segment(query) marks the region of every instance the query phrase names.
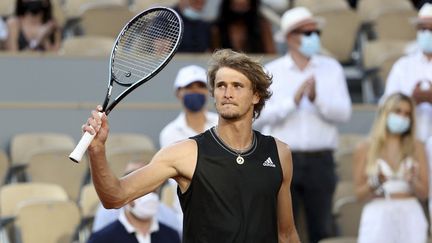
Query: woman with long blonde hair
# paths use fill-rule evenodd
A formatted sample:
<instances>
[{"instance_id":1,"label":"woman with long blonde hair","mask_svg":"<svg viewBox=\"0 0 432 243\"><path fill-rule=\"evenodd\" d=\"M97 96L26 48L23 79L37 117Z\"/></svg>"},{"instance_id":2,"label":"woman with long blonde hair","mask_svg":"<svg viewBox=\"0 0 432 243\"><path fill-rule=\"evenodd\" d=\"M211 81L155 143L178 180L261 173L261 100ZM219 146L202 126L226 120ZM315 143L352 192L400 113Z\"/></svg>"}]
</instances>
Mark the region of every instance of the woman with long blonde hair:
<instances>
[{"instance_id":1,"label":"woman with long blonde hair","mask_svg":"<svg viewBox=\"0 0 432 243\"><path fill-rule=\"evenodd\" d=\"M397 243L425 243L427 238L427 221L419 200L425 200L428 196L428 172L424 145L415 138L415 104L411 98L401 93L397 93L388 97L379 109L368 140L358 146L354 155L354 175L356 196L360 200L368 200L362 212L358 238L358 243L384 243L388 242Z\"/></svg>"}]
</instances>

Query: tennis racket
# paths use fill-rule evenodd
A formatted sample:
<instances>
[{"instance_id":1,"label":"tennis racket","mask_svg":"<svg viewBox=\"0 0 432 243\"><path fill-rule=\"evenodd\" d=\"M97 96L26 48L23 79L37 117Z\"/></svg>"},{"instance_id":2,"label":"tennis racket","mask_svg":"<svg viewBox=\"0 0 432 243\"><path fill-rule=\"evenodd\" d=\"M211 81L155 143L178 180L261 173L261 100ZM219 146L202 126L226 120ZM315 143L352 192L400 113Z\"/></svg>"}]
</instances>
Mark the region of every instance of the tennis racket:
<instances>
[{"instance_id":1,"label":"tennis racket","mask_svg":"<svg viewBox=\"0 0 432 243\"><path fill-rule=\"evenodd\" d=\"M103 104L103 111L107 116L117 104L132 91L142 84L148 81L164 68L175 54L182 38L183 30L183 22L177 13L170 8L156 7L144 11L133 18L126 24L118 36L116 40L111 53L109 69L109 79L107 92ZM72 161L79 162L93 139L95 135L86 132L81 139L75 148L69 156ZM116 92L119 95L110 102L114 84L116 84Z\"/></svg>"}]
</instances>

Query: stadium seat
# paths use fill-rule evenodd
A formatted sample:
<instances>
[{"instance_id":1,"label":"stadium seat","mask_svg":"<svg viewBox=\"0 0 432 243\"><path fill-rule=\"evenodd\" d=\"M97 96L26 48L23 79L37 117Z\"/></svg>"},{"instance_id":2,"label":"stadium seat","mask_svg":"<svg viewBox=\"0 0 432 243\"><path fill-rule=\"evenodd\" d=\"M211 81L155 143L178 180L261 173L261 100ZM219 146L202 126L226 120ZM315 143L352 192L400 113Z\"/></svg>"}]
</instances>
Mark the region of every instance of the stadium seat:
<instances>
[{"instance_id":1,"label":"stadium seat","mask_svg":"<svg viewBox=\"0 0 432 243\"><path fill-rule=\"evenodd\" d=\"M335 192L333 196L333 202L335 202L342 198L347 197L355 196L355 190L353 181L339 181L336 186L336 188Z\"/></svg>"},{"instance_id":2,"label":"stadium seat","mask_svg":"<svg viewBox=\"0 0 432 243\"><path fill-rule=\"evenodd\" d=\"M358 231L361 217L361 213L365 202L358 201L355 196L347 196L338 199L334 203L333 210L333 214L335 218L336 224L337 235L342 236L348 236L355 237L358 235Z\"/></svg>"},{"instance_id":3,"label":"stadium seat","mask_svg":"<svg viewBox=\"0 0 432 243\"><path fill-rule=\"evenodd\" d=\"M7 174L9 170L10 164L9 158L5 151L1 149L0 150L0 186L4 184L6 180Z\"/></svg>"},{"instance_id":4,"label":"stadium seat","mask_svg":"<svg viewBox=\"0 0 432 243\"><path fill-rule=\"evenodd\" d=\"M63 7L64 7L67 18L70 19L79 18L83 12L86 5L91 4L110 4L122 6L127 6L128 4L128 0L66 0L64 3Z\"/></svg>"},{"instance_id":5,"label":"stadium seat","mask_svg":"<svg viewBox=\"0 0 432 243\"><path fill-rule=\"evenodd\" d=\"M357 238L355 237L331 237L333 238L328 238L320 240L318 243L357 243Z\"/></svg>"},{"instance_id":6,"label":"stadium seat","mask_svg":"<svg viewBox=\"0 0 432 243\"><path fill-rule=\"evenodd\" d=\"M80 225L78 230L79 236L79 242L86 242L92 231L92 225L94 218L95 213L99 205L100 201L97 194L93 184L87 184L82 187L80 195L79 204L81 211L82 219L81 217Z\"/></svg>"},{"instance_id":7,"label":"stadium seat","mask_svg":"<svg viewBox=\"0 0 432 243\"><path fill-rule=\"evenodd\" d=\"M369 23L374 22L377 17L384 13L395 12L406 10L413 10L414 6L412 4L409 0L378 0L380 1L374 0L362 0L358 2L357 11L362 20L363 23Z\"/></svg>"},{"instance_id":8,"label":"stadium seat","mask_svg":"<svg viewBox=\"0 0 432 243\"><path fill-rule=\"evenodd\" d=\"M324 5L321 1L315 0L296 0L294 3L295 8L300 6L308 8L310 11L315 13L318 12L322 12L338 10L346 10L350 8L349 5L346 0L326 0L325 4Z\"/></svg>"},{"instance_id":9,"label":"stadium seat","mask_svg":"<svg viewBox=\"0 0 432 243\"><path fill-rule=\"evenodd\" d=\"M75 146L75 142L73 138L69 135L61 133L36 133L31 132L27 133L23 133L17 134L11 138L10 143L10 156L11 164L10 169L8 173L7 183L14 181L24 181L26 180L23 172L28 162L32 155L42 150L44 151L67 150L72 151Z\"/></svg>"},{"instance_id":10,"label":"stadium seat","mask_svg":"<svg viewBox=\"0 0 432 243\"><path fill-rule=\"evenodd\" d=\"M105 36L109 37L116 38L124 26L135 14L126 6L113 5L105 4L93 4L89 5L86 5L80 18L80 26L82 30L85 35Z\"/></svg>"},{"instance_id":11,"label":"stadium seat","mask_svg":"<svg viewBox=\"0 0 432 243\"><path fill-rule=\"evenodd\" d=\"M37 202L28 202L21 205L17 212L15 224L14 224L20 233L19 237L22 243L42 242L45 243L73 242L79 222L81 217L79 209L75 202L71 201L39 201Z\"/></svg>"},{"instance_id":12,"label":"stadium seat","mask_svg":"<svg viewBox=\"0 0 432 243\"><path fill-rule=\"evenodd\" d=\"M416 39L416 29L414 25L409 21L413 18L417 16L417 11L413 9L408 9L406 10L402 10L382 13L378 16L374 20L372 28L376 38L379 40L403 40L408 41Z\"/></svg>"},{"instance_id":13,"label":"stadium seat","mask_svg":"<svg viewBox=\"0 0 432 243\"><path fill-rule=\"evenodd\" d=\"M61 133L34 133L23 133L13 136L10 143L10 147L11 161L13 164L22 163L26 162L32 155L34 153L40 150L53 149L73 149L75 146L75 142L73 138L69 135Z\"/></svg>"},{"instance_id":14,"label":"stadium seat","mask_svg":"<svg viewBox=\"0 0 432 243\"><path fill-rule=\"evenodd\" d=\"M15 242L15 234L12 226L15 219L17 207L22 203L26 201L56 200L63 201L68 200L68 197L64 189L57 185L44 183L15 183L2 186L0 190L0 242Z\"/></svg>"},{"instance_id":15,"label":"stadium seat","mask_svg":"<svg viewBox=\"0 0 432 243\"><path fill-rule=\"evenodd\" d=\"M135 12L140 12L144 10L152 7L159 6L171 7L178 3L178 0L134 0L132 4L131 5L131 10Z\"/></svg>"},{"instance_id":16,"label":"stadium seat","mask_svg":"<svg viewBox=\"0 0 432 243\"><path fill-rule=\"evenodd\" d=\"M362 134L346 133L342 133L339 137L339 143L338 147L335 152L336 173L341 181L352 181L352 177L353 173L352 169L353 163L353 154L357 144L366 139L366 135Z\"/></svg>"},{"instance_id":17,"label":"stadium seat","mask_svg":"<svg viewBox=\"0 0 432 243\"><path fill-rule=\"evenodd\" d=\"M74 36L63 40L62 47L60 51L60 55L73 56L109 56L113 47L115 40L114 38L101 36Z\"/></svg>"},{"instance_id":18,"label":"stadium seat","mask_svg":"<svg viewBox=\"0 0 432 243\"><path fill-rule=\"evenodd\" d=\"M29 181L38 182L54 183L63 187L72 201L77 201L79 196L81 187L84 185L84 180L89 170L86 156L80 163L73 163L68 157L71 151L70 149L63 149L54 151L50 150L46 151L39 151L31 156L25 169L25 173Z\"/></svg>"},{"instance_id":19,"label":"stadium seat","mask_svg":"<svg viewBox=\"0 0 432 243\"><path fill-rule=\"evenodd\" d=\"M0 16L4 18L5 18L13 14L14 13L15 5L16 0L1 0L0 3Z\"/></svg>"},{"instance_id":20,"label":"stadium seat","mask_svg":"<svg viewBox=\"0 0 432 243\"><path fill-rule=\"evenodd\" d=\"M9 184L5 185L0 188L0 213L2 217L12 217L15 215L16 209L19 204L24 201L31 200L57 200L64 201L69 200L68 196L65 190L60 186L56 184L48 183L24 182L26 183L17 183Z\"/></svg>"},{"instance_id":21,"label":"stadium seat","mask_svg":"<svg viewBox=\"0 0 432 243\"><path fill-rule=\"evenodd\" d=\"M155 147L150 137L144 135L123 133L112 133L109 137L106 143L107 159L109 163L111 168L118 177L123 175L128 162L136 161L149 162L155 153L156 152Z\"/></svg>"}]
</instances>

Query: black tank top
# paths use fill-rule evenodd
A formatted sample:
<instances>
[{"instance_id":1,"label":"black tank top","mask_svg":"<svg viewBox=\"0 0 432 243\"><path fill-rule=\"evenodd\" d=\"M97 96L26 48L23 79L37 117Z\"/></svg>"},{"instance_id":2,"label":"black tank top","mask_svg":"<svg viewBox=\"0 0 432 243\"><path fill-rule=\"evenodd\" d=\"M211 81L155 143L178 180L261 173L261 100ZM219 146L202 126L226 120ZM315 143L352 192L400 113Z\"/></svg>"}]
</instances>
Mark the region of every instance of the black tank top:
<instances>
[{"instance_id":1,"label":"black tank top","mask_svg":"<svg viewBox=\"0 0 432 243\"><path fill-rule=\"evenodd\" d=\"M277 213L277 199L283 176L280 164L276 143L273 137L265 136L254 130L254 142L250 150L243 153L244 163L239 165L236 161L237 154L223 143L212 128L193 138L198 144L198 156L195 171L188 189L183 195L178 188L179 199L184 213L183 243L267 243L278 242Z\"/></svg>"}]
</instances>

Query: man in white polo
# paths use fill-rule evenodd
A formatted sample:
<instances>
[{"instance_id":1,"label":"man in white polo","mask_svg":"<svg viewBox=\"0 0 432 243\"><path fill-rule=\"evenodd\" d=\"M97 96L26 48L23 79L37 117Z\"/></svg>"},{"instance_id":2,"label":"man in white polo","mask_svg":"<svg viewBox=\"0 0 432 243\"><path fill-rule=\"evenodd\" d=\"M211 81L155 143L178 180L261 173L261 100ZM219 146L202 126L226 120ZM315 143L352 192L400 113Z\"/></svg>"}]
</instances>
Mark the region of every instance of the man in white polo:
<instances>
[{"instance_id":1,"label":"man in white polo","mask_svg":"<svg viewBox=\"0 0 432 243\"><path fill-rule=\"evenodd\" d=\"M207 78L206 70L200 66L194 65L189 65L180 69L175 80L174 85L175 92L177 99L182 103L182 112L178 115L176 119L172 121L164 127L160 134L160 146L161 148L171 144L198 134L208 129L217 124L218 115L208 111L206 105L208 97Z\"/></svg>"},{"instance_id":2,"label":"man in white polo","mask_svg":"<svg viewBox=\"0 0 432 243\"><path fill-rule=\"evenodd\" d=\"M349 121L351 113L351 102L342 66L335 59L320 55L320 28L321 21L313 16L309 10L303 7L299 7L286 11L283 15L281 21L281 31L285 39L288 49L287 54L269 63L265 67L273 76L273 83L271 87L273 95L265 107L255 125L264 132L276 137L289 145L292 149L293 165L293 180L291 186L293 209L295 220L299 215L299 206L302 205L305 210L309 242L315 243L322 239L333 235L332 204L332 199L337 181L333 153L337 146L338 140L337 123Z\"/></svg>"}]
</instances>

